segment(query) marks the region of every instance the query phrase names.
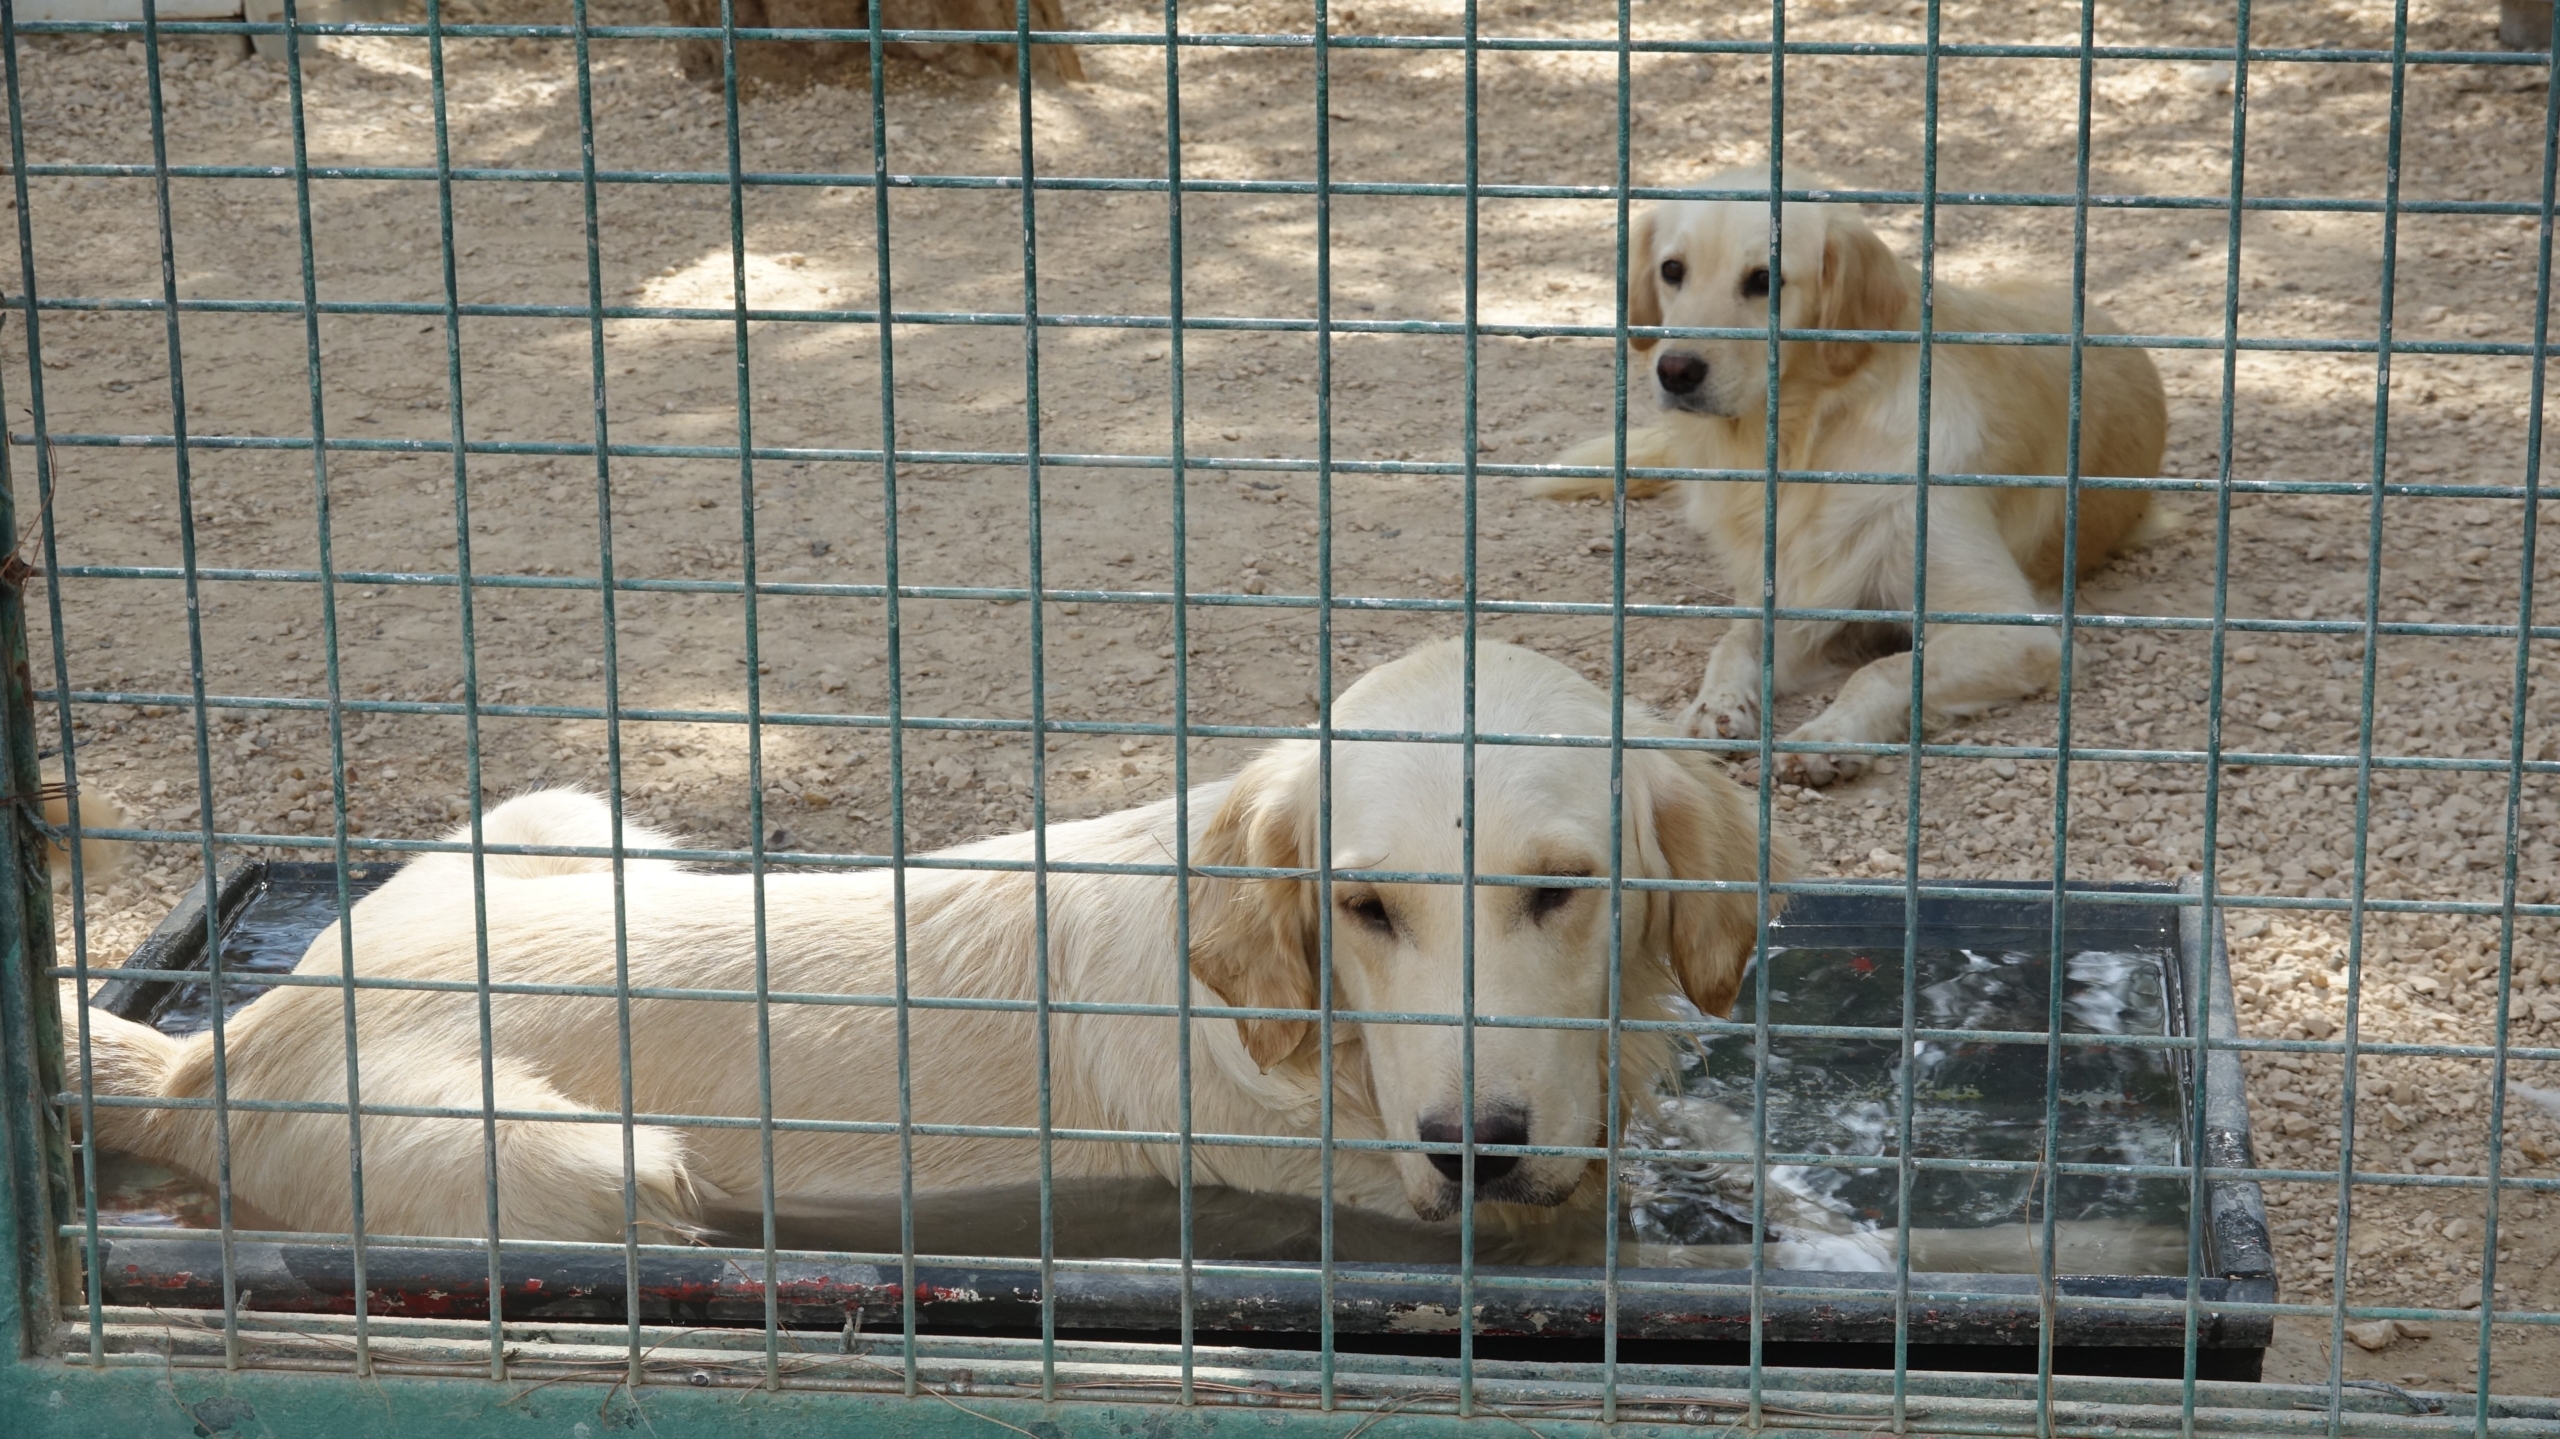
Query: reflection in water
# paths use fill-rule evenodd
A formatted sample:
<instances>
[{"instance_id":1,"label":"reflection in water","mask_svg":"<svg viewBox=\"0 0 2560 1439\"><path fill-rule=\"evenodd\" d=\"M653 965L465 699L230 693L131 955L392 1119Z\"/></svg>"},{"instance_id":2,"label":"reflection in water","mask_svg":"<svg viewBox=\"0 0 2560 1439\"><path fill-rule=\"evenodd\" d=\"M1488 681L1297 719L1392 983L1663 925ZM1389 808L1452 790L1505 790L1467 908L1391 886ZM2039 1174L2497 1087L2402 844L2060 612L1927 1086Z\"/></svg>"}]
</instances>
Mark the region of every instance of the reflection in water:
<instances>
[{"instance_id":1,"label":"reflection in water","mask_svg":"<svg viewBox=\"0 0 2560 1439\"><path fill-rule=\"evenodd\" d=\"M215 1191L191 1177L128 1154L101 1150L96 1171L99 1218L101 1226L204 1229L219 1228L219 1204ZM235 1230L272 1230L282 1227L253 1207L236 1200L232 1211ZM76 1187L83 1172L77 1164L72 1168Z\"/></svg>"},{"instance_id":2,"label":"reflection in water","mask_svg":"<svg viewBox=\"0 0 2560 1439\"><path fill-rule=\"evenodd\" d=\"M336 884L314 880L268 880L243 915L223 932L221 951L225 977L226 1016L268 991L271 986L233 982L233 976L292 972L315 936L340 916ZM176 992L156 1019L157 1027L169 1034L190 1034L211 1026L211 985L187 985ZM358 900L380 881L350 887ZM330 959L330 972L335 973L335 958Z\"/></svg>"},{"instance_id":3,"label":"reflection in water","mask_svg":"<svg viewBox=\"0 0 2560 1439\"><path fill-rule=\"evenodd\" d=\"M1912 1144L1916 1156L2036 1161L2045 1157L2047 1044L1921 1041L1914 1046ZM1769 1152L1894 1158L1902 1077L1897 1040L1772 1036L1767 1062ZM2059 1061L2059 1159L2065 1163L2176 1165L2184 1154L2179 1072L2165 1050L2065 1045ZM1773 1166L1767 1212L1773 1228L1789 1232L1792 1259L1805 1268L1888 1268L1900 1206L1894 1166L1859 1167ZM2056 1262L2069 1272L2183 1272L2186 1181L2105 1176L2063 1176L2054 1210L2066 1247ZM2035 1171L1920 1170L1913 1175L1909 1209L1919 1266L1933 1244L1948 1260L1979 1252L1978 1262L1927 1267L2035 1269L2030 1242L2046 1215ZM1915 1019L1921 1029L2043 1032L2049 1024L2050 966L2041 948L1919 948ZM1749 1167L1653 1161L1628 1165L1628 1225L1645 1250L1690 1263L1749 1242ZM1772 947L1769 957L1769 1018L1773 1024L1900 1027L1903 992L1899 937L1892 945ZM1752 1152L1753 1035L1707 1037L1683 1054L1680 1093L1657 1096L1630 1127L1630 1141L1651 1148ZM2066 955L2061 1028L2064 1033L2165 1034L2167 951L2093 949ZM1757 985L1746 982L1735 1020L1752 1021Z\"/></svg>"}]
</instances>

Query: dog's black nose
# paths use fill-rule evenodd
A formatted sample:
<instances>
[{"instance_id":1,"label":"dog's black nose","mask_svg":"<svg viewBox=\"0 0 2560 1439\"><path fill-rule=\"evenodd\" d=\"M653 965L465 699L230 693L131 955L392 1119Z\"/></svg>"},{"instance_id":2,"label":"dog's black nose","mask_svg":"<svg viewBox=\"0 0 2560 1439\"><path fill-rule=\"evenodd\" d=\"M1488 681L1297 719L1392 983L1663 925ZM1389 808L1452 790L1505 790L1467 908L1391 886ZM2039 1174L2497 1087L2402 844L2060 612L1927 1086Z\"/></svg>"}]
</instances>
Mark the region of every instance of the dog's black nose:
<instances>
[{"instance_id":1,"label":"dog's black nose","mask_svg":"<svg viewBox=\"0 0 2560 1439\"><path fill-rule=\"evenodd\" d=\"M1663 354L1656 363L1657 378L1666 392L1685 395L1696 391L1706 380L1709 367L1703 357L1691 352L1673 350Z\"/></svg>"},{"instance_id":2,"label":"dog's black nose","mask_svg":"<svg viewBox=\"0 0 2560 1439\"><path fill-rule=\"evenodd\" d=\"M1526 1118L1516 1111L1502 1110L1478 1115L1475 1125L1475 1141L1481 1145L1523 1145L1529 1142ZM1511 1173L1520 1164L1519 1156L1478 1153L1474 1162L1477 1187L1480 1191ZM1425 1117L1418 1126L1418 1137L1426 1143L1457 1144L1461 1139L1461 1126L1455 1113ZM1430 1155L1431 1164L1451 1182L1463 1181L1463 1155L1451 1153Z\"/></svg>"}]
</instances>

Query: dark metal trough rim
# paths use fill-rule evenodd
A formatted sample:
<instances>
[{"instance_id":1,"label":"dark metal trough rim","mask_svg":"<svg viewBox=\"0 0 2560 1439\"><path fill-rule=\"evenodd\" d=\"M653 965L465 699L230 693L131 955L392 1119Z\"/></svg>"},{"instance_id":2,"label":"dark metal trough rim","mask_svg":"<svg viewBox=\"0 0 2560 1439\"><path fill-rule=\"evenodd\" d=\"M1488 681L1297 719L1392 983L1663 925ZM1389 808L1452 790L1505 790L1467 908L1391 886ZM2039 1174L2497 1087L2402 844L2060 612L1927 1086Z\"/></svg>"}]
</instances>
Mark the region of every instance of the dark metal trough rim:
<instances>
[{"instance_id":1,"label":"dark metal trough rim","mask_svg":"<svg viewBox=\"0 0 2560 1439\"><path fill-rule=\"evenodd\" d=\"M1763 1337L1774 1342L1891 1342L1897 1293L1891 1275L1771 1270L1763 1271ZM1325 1306L1318 1264L1193 1265L1191 1296L1196 1331L1294 1333L1319 1329ZM2185 1312L2156 1302L2185 1299L2185 1277L2063 1276L2056 1292L2077 1302L2057 1310L2055 1343L2085 1346L2149 1347L2184 1343ZM213 1235L101 1241L102 1286L107 1303L168 1308L220 1308L221 1244ZM366 1246L367 1313L384 1317L474 1319L488 1314L488 1271L454 1250ZM511 1323L626 1318L626 1270L621 1256L511 1256L505 1261L503 1307ZM640 1265L641 1314L689 1324L762 1326L767 1313L766 1288L755 1268L724 1259L647 1256ZM272 1313L347 1314L355 1308L352 1254L338 1245L234 1244L232 1265L245 1302ZM896 1265L777 1262L774 1309L785 1326L840 1328L856 1313L895 1332L905 1298ZM1914 1292L1949 1286L2014 1296L2008 1303L1911 1303L1908 1330L1912 1342L2007 1345L2036 1343L2041 1304L2034 1274L1913 1275ZM915 1271L918 1322L946 1330L1038 1327L1043 1298L1036 1272L933 1265ZM1607 1290L1600 1269L1506 1269L1482 1265L1479 1274L1521 1273L1584 1282L1570 1289L1477 1290L1476 1334L1591 1339L1603 1334ZM1367 1281L1366 1271L1395 1267L1336 1263L1331 1317L1337 1334L1456 1335L1457 1273L1440 1285ZM1183 1281L1175 1274L1057 1273L1053 1301L1059 1330L1155 1330L1179 1308ZM1625 1339L1744 1340L1751 1336L1750 1305L1729 1293L1658 1306L1620 1300L1618 1332ZM2222 1309L2273 1303L2271 1280L2212 1278L2198 1281L2204 1311L2197 1341L2205 1349L2263 1349L2272 1331L2271 1315ZM1628 1270L1620 1278L1746 1287L1748 1270ZM1826 1288L1831 1297L1799 1298L1789 1288Z\"/></svg>"}]
</instances>

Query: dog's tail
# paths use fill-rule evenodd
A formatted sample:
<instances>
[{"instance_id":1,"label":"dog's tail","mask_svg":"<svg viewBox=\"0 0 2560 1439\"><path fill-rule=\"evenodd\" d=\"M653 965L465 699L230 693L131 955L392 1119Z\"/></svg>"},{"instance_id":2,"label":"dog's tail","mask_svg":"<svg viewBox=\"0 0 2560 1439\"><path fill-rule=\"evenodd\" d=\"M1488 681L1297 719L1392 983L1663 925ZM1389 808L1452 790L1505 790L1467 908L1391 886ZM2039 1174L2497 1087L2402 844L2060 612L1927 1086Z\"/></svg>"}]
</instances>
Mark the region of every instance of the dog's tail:
<instances>
[{"instance_id":1,"label":"dog's tail","mask_svg":"<svg viewBox=\"0 0 2560 1439\"><path fill-rule=\"evenodd\" d=\"M1614 495L1613 477L1552 476L1531 480L1531 492L1555 500L1608 499ZM1633 427L1627 432L1626 464L1631 467L1664 467L1672 465L1670 435L1659 427ZM1614 464L1615 437L1603 435L1577 443L1558 457L1559 464L1606 467ZM1627 496L1634 500L1659 494L1670 488L1668 481L1630 477L1627 481Z\"/></svg>"},{"instance_id":2,"label":"dog's tail","mask_svg":"<svg viewBox=\"0 0 2560 1439\"><path fill-rule=\"evenodd\" d=\"M612 845L612 813L603 799L584 790L564 787L531 792L505 801L482 817L482 837L485 845L603 849ZM531 879L611 870L612 860L606 855L538 855L490 853L485 860L487 873L494 878ZM625 821L622 831L624 849L673 849L683 844L681 837ZM467 825L447 836L448 840L467 843L472 838ZM626 865L674 868L673 861L626 861ZM446 856L467 862L467 856Z\"/></svg>"},{"instance_id":3,"label":"dog's tail","mask_svg":"<svg viewBox=\"0 0 2560 1439\"><path fill-rule=\"evenodd\" d=\"M612 813L603 799L581 788L563 787L533 791L507 800L482 815L480 841L490 847L609 849L613 836ZM548 855L490 852L483 856L484 873L491 879L536 879L611 870L610 855ZM450 851L424 854L404 867L384 889L427 883L469 885L470 854ZM622 831L625 850L681 848L683 837L625 821ZM672 860L625 859L626 872L644 869L673 870L682 867ZM467 823L444 835L446 843L469 845L473 832Z\"/></svg>"}]
</instances>

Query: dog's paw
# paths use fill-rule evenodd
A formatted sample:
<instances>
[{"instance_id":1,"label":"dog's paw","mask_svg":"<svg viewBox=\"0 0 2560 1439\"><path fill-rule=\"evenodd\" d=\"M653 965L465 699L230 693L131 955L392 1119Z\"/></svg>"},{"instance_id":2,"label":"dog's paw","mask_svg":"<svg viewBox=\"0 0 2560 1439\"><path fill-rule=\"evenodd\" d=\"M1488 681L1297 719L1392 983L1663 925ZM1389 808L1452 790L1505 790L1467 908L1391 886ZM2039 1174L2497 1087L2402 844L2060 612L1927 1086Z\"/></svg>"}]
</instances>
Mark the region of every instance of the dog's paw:
<instances>
[{"instance_id":1,"label":"dog's paw","mask_svg":"<svg viewBox=\"0 0 2560 1439\"><path fill-rule=\"evenodd\" d=\"M1777 775L1780 782L1809 787L1821 787L1853 778L1867 768L1864 756L1844 754L1784 753L1778 756Z\"/></svg>"},{"instance_id":2,"label":"dog's paw","mask_svg":"<svg viewBox=\"0 0 2560 1439\"><path fill-rule=\"evenodd\" d=\"M1817 788L1852 779L1869 767L1869 757L1857 754L1788 752L1777 756L1777 778L1782 782ZM1814 743L1851 743L1871 738L1851 725L1838 721L1836 710L1827 710L1785 736L1787 740Z\"/></svg>"},{"instance_id":3,"label":"dog's paw","mask_svg":"<svg viewBox=\"0 0 2560 1439\"><path fill-rule=\"evenodd\" d=\"M1757 738L1758 733L1758 705L1755 698L1740 694L1702 694L1681 714L1680 723L1684 731L1693 737L1736 740Z\"/></svg>"}]
</instances>

